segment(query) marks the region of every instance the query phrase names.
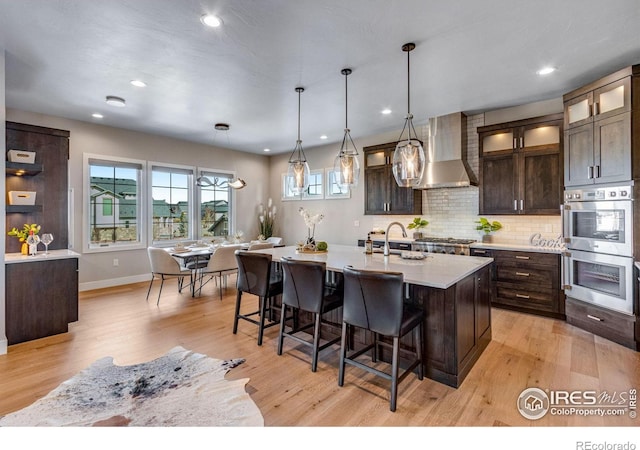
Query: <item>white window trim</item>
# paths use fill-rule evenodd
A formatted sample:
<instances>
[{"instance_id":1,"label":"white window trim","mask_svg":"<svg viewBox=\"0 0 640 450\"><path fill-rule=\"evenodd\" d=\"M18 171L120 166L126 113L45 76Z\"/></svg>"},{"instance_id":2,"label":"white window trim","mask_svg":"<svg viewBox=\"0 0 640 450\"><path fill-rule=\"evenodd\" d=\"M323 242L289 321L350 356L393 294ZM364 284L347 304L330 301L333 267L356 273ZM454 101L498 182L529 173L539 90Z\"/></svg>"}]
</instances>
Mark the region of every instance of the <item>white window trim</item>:
<instances>
[{"instance_id":1,"label":"white window trim","mask_svg":"<svg viewBox=\"0 0 640 450\"><path fill-rule=\"evenodd\" d=\"M103 155L97 154L83 153L83 181L82 234L83 238L82 243L82 253L96 253L144 249L147 247L147 215L146 211L147 185L146 177L147 171L147 161L108 155ZM138 242L125 244L117 243L96 245L92 246L89 233L90 211L88 210L90 201L91 190L90 189L90 181L89 160L94 159L115 163L121 162L141 165L140 179L139 184L140 200L138 204L139 223L138 228L140 239Z\"/></svg>"},{"instance_id":2,"label":"white window trim","mask_svg":"<svg viewBox=\"0 0 640 450\"><path fill-rule=\"evenodd\" d=\"M347 188L346 192L342 192L337 194L331 192L331 174L335 172L334 168L325 168L325 199L344 199L351 198L351 189Z\"/></svg>"},{"instance_id":3,"label":"white window trim","mask_svg":"<svg viewBox=\"0 0 640 450\"><path fill-rule=\"evenodd\" d=\"M169 247L174 246L176 242L196 240L196 233L195 222L200 214L195 214L195 199L197 167L193 166L154 161L147 161L147 168L148 175L147 180L147 189L148 195L146 199L147 211L147 229L149 245L159 247ZM152 174L154 166L170 169L187 170L192 171L191 180L189 184L190 188L188 199L192 216L189 225L188 233L190 237L179 239L172 239L157 241L153 241L153 207L152 188L153 178Z\"/></svg>"},{"instance_id":4,"label":"white window trim","mask_svg":"<svg viewBox=\"0 0 640 450\"><path fill-rule=\"evenodd\" d=\"M229 227L230 232L235 232L237 227L236 214L237 207L236 198L236 189L229 188L230 196L231 214L229 218L230 222ZM197 239L204 239L199 234L201 227L201 216L200 212L201 196L201 191L196 184L194 179L194 184L196 192L195 194L196 202L194 202L194 210L196 211L195 215L197 216L196 223L196 228L198 231ZM232 179L236 177L236 173L231 171L220 169L203 168L197 167L197 178L207 173L215 173L227 175Z\"/></svg>"},{"instance_id":5,"label":"white window trim","mask_svg":"<svg viewBox=\"0 0 640 450\"><path fill-rule=\"evenodd\" d=\"M287 173L282 173L281 180L281 201L308 201L321 200L325 199L326 184L324 170L322 169L318 169L316 170L311 170L310 173L312 175L320 175L321 183L322 183L321 190L321 194L317 195L311 196L306 192L300 194L292 197L285 197L285 184L287 177Z\"/></svg>"}]
</instances>

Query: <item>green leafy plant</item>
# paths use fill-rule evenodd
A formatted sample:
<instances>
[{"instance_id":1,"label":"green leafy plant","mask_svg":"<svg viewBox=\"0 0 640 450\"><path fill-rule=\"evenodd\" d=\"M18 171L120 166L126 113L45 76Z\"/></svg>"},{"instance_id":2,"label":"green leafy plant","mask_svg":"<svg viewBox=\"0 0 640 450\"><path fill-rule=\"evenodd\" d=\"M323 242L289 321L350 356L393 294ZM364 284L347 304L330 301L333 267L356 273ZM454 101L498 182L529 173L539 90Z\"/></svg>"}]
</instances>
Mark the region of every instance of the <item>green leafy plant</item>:
<instances>
[{"instance_id":1,"label":"green leafy plant","mask_svg":"<svg viewBox=\"0 0 640 450\"><path fill-rule=\"evenodd\" d=\"M477 222L476 230L481 231L488 235L492 232L498 231L502 228L502 224L500 222L496 221L491 222L482 216Z\"/></svg>"},{"instance_id":2,"label":"green leafy plant","mask_svg":"<svg viewBox=\"0 0 640 450\"><path fill-rule=\"evenodd\" d=\"M19 242L25 242L31 230L36 235L40 232L41 226L37 224L29 224L25 223L21 231L14 227L7 233L10 236L14 236L18 238Z\"/></svg>"},{"instance_id":3,"label":"green leafy plant","mask_svg":"<svg viewBox=\"0 0 640 450\"><path fill-rule=\"evenodd\" d=\"M421 229L426 227L429 223L428 221L421 218L422 217L417 217L412 220L414 221L407 225L408 230L409 229L414 229L418 231Z\"/></svg>"}]
</instances>

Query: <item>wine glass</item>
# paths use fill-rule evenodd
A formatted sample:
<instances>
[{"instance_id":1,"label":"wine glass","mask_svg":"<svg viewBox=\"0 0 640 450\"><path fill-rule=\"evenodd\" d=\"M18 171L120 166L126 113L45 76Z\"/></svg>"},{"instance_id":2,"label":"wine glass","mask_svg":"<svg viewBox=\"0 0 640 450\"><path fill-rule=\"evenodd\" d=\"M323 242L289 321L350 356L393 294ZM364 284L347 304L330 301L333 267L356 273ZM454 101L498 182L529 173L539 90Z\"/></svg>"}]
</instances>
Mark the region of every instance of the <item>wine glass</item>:
<instances>
[{"instance_id":1,"label":"wine glass","mask_svg":"<svg viewBox=\"0 0 640 450\"><path fill-rule=\"evenodd\" d=\"M45 254L48 254L48 246L54 239L53 234L51 233L44 233L41 238L40 240L45 246Z\"/></svg>"}]
</instances>

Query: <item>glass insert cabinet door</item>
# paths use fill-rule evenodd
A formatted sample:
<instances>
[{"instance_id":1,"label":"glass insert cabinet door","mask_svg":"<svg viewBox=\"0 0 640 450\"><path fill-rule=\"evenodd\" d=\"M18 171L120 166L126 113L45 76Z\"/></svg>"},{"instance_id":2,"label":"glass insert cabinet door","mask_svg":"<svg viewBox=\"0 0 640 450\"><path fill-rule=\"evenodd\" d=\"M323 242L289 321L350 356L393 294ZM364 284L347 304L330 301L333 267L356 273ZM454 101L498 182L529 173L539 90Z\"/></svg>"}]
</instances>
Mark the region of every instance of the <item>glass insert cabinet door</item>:
<instances>
[{"instance_id":1,"label":"glass insert cabinet door","mask_svg":"<svg viewBox=\"0 0 640 450\"><path fill-rule=\"evenodd\" d=\"M566 123L570 126L578 125L595 119L595 120L617 114L630 110L631 98L631 86L630 77L627 77L611 83L577 97L567 102L565 109Z\"/></svg>"}]
</instances>

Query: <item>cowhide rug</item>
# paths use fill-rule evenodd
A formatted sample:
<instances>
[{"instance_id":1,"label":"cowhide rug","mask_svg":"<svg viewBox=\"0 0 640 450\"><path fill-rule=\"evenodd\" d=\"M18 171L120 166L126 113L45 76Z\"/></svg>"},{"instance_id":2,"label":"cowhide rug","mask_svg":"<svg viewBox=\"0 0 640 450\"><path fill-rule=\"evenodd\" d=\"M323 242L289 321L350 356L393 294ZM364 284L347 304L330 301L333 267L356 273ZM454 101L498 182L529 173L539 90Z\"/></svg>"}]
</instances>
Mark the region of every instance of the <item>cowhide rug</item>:
<instances>
[{"instance_id":1,"label":"cowhide rug","mask_svg":"<svg viewBox=\"0 0 640 450\"><path fill-rule=\"evenodd\" d=\"M258 408L244 389L249 378L230 381L223 379L228 370L242 363L245 359L219 360L177 346L160 358L144 363L128 366L115 366L111 357L101 359L60 385L43 398L23 409L0 418L0 426L241 426L264 426L264 420Z\"/></svg>"}]
</instances>

